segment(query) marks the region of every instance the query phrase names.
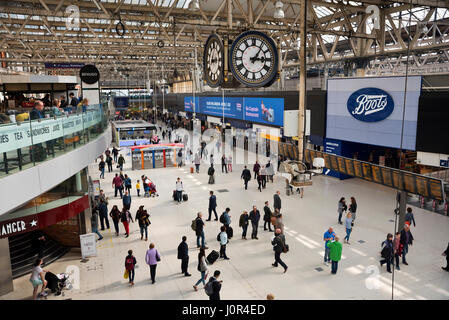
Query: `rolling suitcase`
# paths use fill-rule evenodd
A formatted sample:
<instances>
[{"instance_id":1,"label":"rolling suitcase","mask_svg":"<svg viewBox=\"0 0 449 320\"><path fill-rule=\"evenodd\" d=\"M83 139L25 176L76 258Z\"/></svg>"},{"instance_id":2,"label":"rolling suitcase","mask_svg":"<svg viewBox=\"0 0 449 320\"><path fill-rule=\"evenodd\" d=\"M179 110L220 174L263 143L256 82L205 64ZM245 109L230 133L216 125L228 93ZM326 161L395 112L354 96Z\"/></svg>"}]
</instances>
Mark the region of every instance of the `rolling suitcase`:
<instances>
[{"instance_id":1,"label":"rolling suitcase","mask_svg":"<svg viewBox=\"0 0 449 320\"><path fill-rule=\"evenodd\" d=\"M208 255L206 259L209 265L212 265L219 257L219 253L217 251L213 250L212 250L210 254Z\"/></svg>"},{"instance_id":2,"label":"rolling suitcase","mask_svg":"<svg viewBox=\"0 0 449 320\"><path fill-rule=\"evenodd\" d=\"M228 236L228 239L231 239L233 236L233 228L230 226L229 226L226 231Z\"/></svg>"},{"instance_id":3,"label":"rolling suitcase","mask_svg":"<svg viewBox=\"0 0 449 320\"><path fill-rule=\"evenodd\" d=\"M184 201L188 201L188 196L185 192L182 196L183 200Z\"/></svg>"}]
</instances>

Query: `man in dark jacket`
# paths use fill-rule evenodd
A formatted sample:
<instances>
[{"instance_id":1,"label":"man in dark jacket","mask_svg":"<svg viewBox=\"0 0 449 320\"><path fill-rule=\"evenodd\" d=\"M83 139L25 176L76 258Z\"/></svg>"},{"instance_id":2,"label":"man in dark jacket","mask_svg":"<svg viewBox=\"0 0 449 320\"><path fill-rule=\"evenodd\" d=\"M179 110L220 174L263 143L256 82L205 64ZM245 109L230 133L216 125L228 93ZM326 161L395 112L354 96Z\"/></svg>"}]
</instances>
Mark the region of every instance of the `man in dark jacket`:
<instances>
[{"instance_id":1,"label":"man in dark jacket","mask_svg":"<svg viewBox=\"0 0 449 320\"><path fill-rule=\"evenodd\" d=\"M406 261L406 254L408 253L408 249L409 245L412 246L414 238L413 237L410 231L410 228L408 224L405 224L403 229L401 232L400 242L403 246L402 255L402 260L403 264L408 265L408 263Z\"/></svg>"},{"instance_id":2,"label":"man in dark jacket","mask_svg":"<svg viewBox=\"0 0 449 320\"><path fill-rule=\"evenodd\" d=\"M108 217L108 210L106 202L101 199L98 205L99 214L101 226L101 230L104 230L105 223L106 221L106 225L107 229L110 229Z\"/></svg>"},{"instance_id":3,"label":"man in dark jacket","mask_svg":"<svg viewBox=\"0 0 449 320\"><path fill-rule=\"evenodd\" d=\"M44 118L43 109L44 109L44 105L42 101L36 100L38 101L35 101L33 109L30 112L30 120L34 120Z\"/></svg>"},{"instance_id":4,"label":"man in dark jacket","mask_svg":"<svg viewBox=\"0 0 449 320\"><path fill-rule=\"evenodd\" d=\"M281 209L281 204L280 191L276 191L275 195L274 196L274 209L278 209L280 213Z\"/></svg>"},{"instance_id":5,"label":"man in dark jacket","mask_svg":"<svg viewBox=\"0 0 449 320\"><path fill-rule=\"evenodd\" d=\"M125 191L125 193L123 197L123 207L127 209L128 210L130 210L131 204L131 197L128 192L129 191Z\"/></svg>"},{"instance_id":6,"label":"man in dark jacket","mask_svg":"<svg viewBox=\"0 0 449 320\"><path fill-rule=\"evenodd\" d=\"M213 193L213 191L210 191L209 203L208 210L209 216L207 220L205 221L211 221L211 216L213 211L215 215L215 221L219 220L218 219L218 216L216 210L217 205L216 201L216 197Z\"/></svg>"},{"instance_id":7,"label":"man in dark jacket","mask_svg":"<svg viewBox=\"0 0 449 320\"><path fill-rule=\"evenodd\" d=\"M253 167L254 175L254 179L256 179L259 173L260 169L260 163L259 165L258 161L256 161Z\"/></svg>"},{"instance_id":8,"label":"man in dark jacket","mask_svg":"<svg viewBox=\"0 0 449 320\"><path fill-rule=\"evenodd\" d=\"M447 263L446 267L442 267L443 270L448 271L449 271L449 244L448 242L448 246L447 248L443 253L442 255L446 257L446 263Z\"/></svg>"},{"instance_id":9,"label":"man in dark jacket","mask_svg":"<svg viewBox=\"0 0 449 320\"><path fill-rule=\"evenodd\" d=\"M195 230L197 238L197 248L200 248L200 237L201 239L201 247L207 249L207 247L205 247L205 242L204 227L204 223L202 219L202 214L200 211L197 215L196 222L196 226Z\"/></svg>"},{"instance_id":10,"label":"man in dark jacket","mask_svg":"<svg viewBox=\"0 0 449 320\"><path fill-rule=\"evenodd\" d=\"M215 170L213 166L213 165L212 163L208 170L209 179L208 183L210 184L214 184L215 182L214 176Z\"/></svg>"},{"instance_id":11,"label":"man in dark jacket","mask_svg":"<svg viewBox=\"0 0 449 320\"><path fill-rule=\"evenodd\" d=\"M271 265L274 267L278 267L278 263L279 264L284 268L284 273L287 271L288 267L281 259L280 256L285 246L285 236L282 234L280 229L276 229L275 234L275 236L271 243L272 243L274 252L275 252L275 262Z\"/></svg>"},{"instance_id":12,"label":"man in dark jacket","mask_svg":"<svg viewBox=\"0 0 449 320\"><path fill-rule=\"evenodd\" d=\"M183 236L182 238L182 242L179 244L178 249L178 259L181 259L181 272L187 277L192 275L188 273L188 264L189 260L188 251L188 245L186 242L187 239L186 236Z\"/></svg>"},{"instance_id":13,"label":"man in dark jacket","mask_svg":"<svg viewBox=\"0 0 449 320\"><path fill-rule=\"evenodd\" d=\"M264 211L264 230L265 232L267 230L266 226L268 223L268 228L269 232L272 232L271 225L271 219L273 215L273 214L270 208L269 207L269 202L267 201L265 202Z\"/></svg>"},{"instance_id":14,"label":"man in dark jacket","mask_svg":"<svg viewBox=\"0 0 449 320\"><path fill-rule=\"evenodd\" d=\"M253 206L253 210L250 212L249 216L249 220L251 220L252 229L252 233L251 238L254 239L258 240L257 233L258 229L258 225L260 218L260 213L256 206Z\"/></svg>"},{"instance_id":15,"label":"man in dark jacket","mask_svg":"<svg viewBox=\"0 0 449 320\"><path fill-rule=\"evenodd\" d=\"M247 167L248 166L245 166L243 172L242 170L241 178L244 179L245 189L246 190L247 190L248 184L248 182L251 178L251 173Z\"/></svg>"},{"instance_id":16,"label":"man in dark jacket","mask_svg":"<svg viewBox=\"0 0 449 320\"><path fill-rule=\"evenodd\" d=\"M222 174L224 172L223 168L225 169L226 173L228 173L227 169L226 158L224 154L221 159L222 170Z\"/></svg>"},{"instance_id":17,"label":"man in dark jacket","mask_svg":"<svg viewBox=\"0 0 449 320\"><path fill-rule=\"evenodd\" d=\"M220 275L220 271L219 270L215 270L214 273L213 277L210 277L209 282L213 282L212 287L213 285L213 293L210 297L209 295L210 300L220 300L220 292L222 284L222 281L218 279Z\"/></svg>"},{"instance_id":18,"label":"man in dark jacket","mask_svg":"<svg viewBox=\"0 0 449 320\"><path fill-rule=\"evenodd\" d=\"M382 243L382 249L381 254L382 260L380 260L380 264L381 268L386 262L387 266L387 272L392 273L391 268L391 264L393 264L394 251L393 242L393 235L389 233L387 236L387 239L383 242Z\"/></svg>"}]
</instances>

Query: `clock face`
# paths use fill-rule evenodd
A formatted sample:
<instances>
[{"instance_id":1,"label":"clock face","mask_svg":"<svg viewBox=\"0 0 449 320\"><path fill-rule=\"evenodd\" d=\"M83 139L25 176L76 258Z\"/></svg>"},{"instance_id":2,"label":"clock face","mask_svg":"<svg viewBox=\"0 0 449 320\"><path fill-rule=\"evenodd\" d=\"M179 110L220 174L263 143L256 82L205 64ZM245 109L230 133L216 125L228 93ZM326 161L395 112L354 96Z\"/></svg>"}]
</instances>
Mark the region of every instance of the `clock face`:
<instances>
[{"instance_id":1,"label":"clock face","mask_svg":"<svg viewBox=\"0 0 449 320\"><path fill-rule=\"evenodd\" d=\"M241 34L233 41L230 54L231 70L234 76L244 85L254 87L260 87L272 83L277 74L278 68L278 57L276 45L273 40L262 32L252 31L248 31Z\"/></svg>"},{"instance_id":2,"label":"clock face","mask_svg":"<svg viewBox=\"0 0 449 320\"><path fill-rule=\"evenodd\" d=\"M215 34L211 34L207 40L204 48L203 63L204 77L208 85L212 87L217 87L221 85L223 81L224 54L223 42L219 36Z\"/></svg>"}]
</instances>

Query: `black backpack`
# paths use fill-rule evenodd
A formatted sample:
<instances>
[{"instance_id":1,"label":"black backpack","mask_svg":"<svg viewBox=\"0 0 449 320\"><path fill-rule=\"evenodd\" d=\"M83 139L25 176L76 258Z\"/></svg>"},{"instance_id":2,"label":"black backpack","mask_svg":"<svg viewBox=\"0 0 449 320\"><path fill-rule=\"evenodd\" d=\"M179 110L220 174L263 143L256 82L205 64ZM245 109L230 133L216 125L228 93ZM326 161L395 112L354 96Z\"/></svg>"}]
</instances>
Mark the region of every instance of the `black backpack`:
<instances>
[{"instance_id":1,"label":"black backpack","mask_svg":"<svg viewBox=\"0 0 449 320\"><path fill-rule=\"evenodd\" d=\"M223 223L223 225L226 221L224 214L225 213L222 213L219 219L220 223Z\"/></svg>"}]
</instances>

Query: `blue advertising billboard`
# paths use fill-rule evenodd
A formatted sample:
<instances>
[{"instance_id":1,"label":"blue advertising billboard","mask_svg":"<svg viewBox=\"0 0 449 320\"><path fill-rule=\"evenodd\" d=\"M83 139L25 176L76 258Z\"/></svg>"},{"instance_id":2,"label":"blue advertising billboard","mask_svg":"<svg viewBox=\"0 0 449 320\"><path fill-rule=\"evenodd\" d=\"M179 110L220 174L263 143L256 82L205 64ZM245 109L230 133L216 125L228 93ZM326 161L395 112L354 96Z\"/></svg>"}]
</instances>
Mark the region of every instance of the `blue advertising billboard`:
<instances>
[{"instance_id":1,"label":"blue advertising billboard","mask_svg":"<svg viewBox=\"0 0 449 320\"><path fill-rule=\"evenodd\" d=\"M115 96L114 99L114 105L116 109L127 109L129 106L129 97L127 96Z\"/></svg>"},{"instance_id":2,"label":"blue advertising billboard","mask_svg":"<svg viewBox=\"0 0 449 320\"><path fill-rule=\"evenodd\" d=\"M230 97L226 98L218 97L200 97L200 108L201 112L208 115L220 117L224 117L236 119L243 119L242 104L243 106L243 99L239 97Z\"/></svg>"},{"instance_id":3,"label":"blue advertising billboard","mask_svg":"<svg viewBox=\"0 0 449 320\"><path fill-rule=\"evenodd\" d=\"M244 98L244 110L245 108L244 120L278 126L283 126L284 106L284 98Z\"/></svg>"},{"instance_id":4,"label":"blue advertising billboard","mask_svg":"<svg viewBox=\"0 0 449 320\"><path fill-rule=\"evenodd\" d=\"M199 97L195 97L195 106L194 105L194 101L192 96L188 96L190 97L184 97L184 103L185 111L194 112L199 112ZM195 111L194 108L194 106L195 107Z\"/></svg>"},{"instance_id":5,"label":"blue advertising billboard","mask_svg":"<svg viewBox=\"0 0 449 320\"><path fill-rule=\"evenodd\" d=\"M233 119L243 120L277 126L283 126L284 104L284 98L234 97L226 97L224 98L216 96L218 97L196 97L196 107L195 112L218 117L223 117ZM185 111L193 112L193 96L188 96L184 98Z\"/></svg>"}]
</instances>

